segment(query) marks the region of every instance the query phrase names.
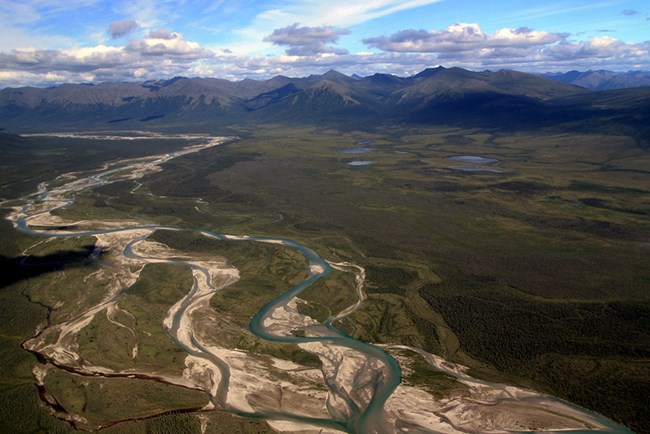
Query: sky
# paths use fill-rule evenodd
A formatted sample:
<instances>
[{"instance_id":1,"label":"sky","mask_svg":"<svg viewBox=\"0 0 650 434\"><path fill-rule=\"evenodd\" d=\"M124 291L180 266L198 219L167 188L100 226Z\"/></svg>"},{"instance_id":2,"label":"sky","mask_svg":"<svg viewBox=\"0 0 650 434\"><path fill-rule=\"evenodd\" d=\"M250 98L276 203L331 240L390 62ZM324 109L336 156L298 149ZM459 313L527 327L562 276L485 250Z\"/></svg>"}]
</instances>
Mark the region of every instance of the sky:
<instances>
[{"instance_id":1,"label":"sky","mask_svg":"<svg viewBox=\"0 0 650 434\"><path fill-rule=\"evenodd\" d=\"M264 79L279 75L298 77L323 73L331 69L347 74L370 75L377 72L408 76L432 66L461 67L473 70L513 69L530 72L547 72L606 69L615 71L650 70L650 1L604 0L543 1L531 0L239 0L0 0L0 87L49 86L69 82L142 81L170 78L175 76L224 78L229 80Z\"/></svg>"}]
</instances>

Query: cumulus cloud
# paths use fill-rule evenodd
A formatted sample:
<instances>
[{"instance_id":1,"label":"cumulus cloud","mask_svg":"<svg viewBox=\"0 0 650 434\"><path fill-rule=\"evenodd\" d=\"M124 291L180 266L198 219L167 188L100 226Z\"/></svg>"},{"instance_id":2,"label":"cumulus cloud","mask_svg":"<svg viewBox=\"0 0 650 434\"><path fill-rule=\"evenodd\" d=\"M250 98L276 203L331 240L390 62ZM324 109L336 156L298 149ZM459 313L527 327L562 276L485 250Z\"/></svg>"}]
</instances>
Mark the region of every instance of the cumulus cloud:
<instances>
[{"instance_id":1,"label":"cumulus cloud","mask_svg":"<svg viewBox=\"0 0 650 434\"><path fill-rule=\"evenodd\" d=\"M328 44L336 43L341 35L351 34L349 30L330 26L326 26L310 27L306 26L300 27L298 22L294 24L283 28L275 29L271 34L264 38L264 41L283 46L288 46L286 53L291 56L314 56L327 53L340 55L344 54L348 54L348 50L328 46Z\"/></svg>"},{"instance_id":2,"label":"cumulus cloud","mask_svg":"<svg viewBox=\"0 0 650 434\"><path fill-rule=\"evenodd\" d=\"M594 59L635 57L641 55L649 55L650 43L640 44L626 44L625 42L606 36L594 38L582 42L558 44L547 49L545 53L551 60L559 60L570 61L580 59L592 58Z\"/></svg>"},{"instance_id":3,"label":"cumulus cloud","mask_svg":"<svg viewBox=\"0 0 650 434\"><path fill-rule=\"evenodd\" d=\"M347 74L369 75L378 72L408 76L435 65L458 66L475 70L508 68L538 72L575 69L608 69L617 71L643 68L650 56L650 42L628 43L603 34L591 39L575 40L567 35L526 28L498 30L489 34L483 31L478 24L459 23L437 31L406 29L389 36L366 39L366 44L381 49L360 53L351 53L331 47L349 30L328 26L304 27L297 24L277 29L267 36L267 41L288 48L282 55L243 55L224 47L206 48L197 42L185 39L183 34L160 28L148 31L143 38L134 38L119 45L96 45L65 50L23 49L0 51L0 87L22 85L47 85L69 82L138 81L178 76L213 76L234 80L249 78L263 79L278 75L303 76L335 69Z\"/></svg>"},{"instance_id":4,"label":"cumulus cloud","mask_svg":"<svg viewBox=\"0 0 650 434\"><path fill-rule=\"evenodd\" d=\"M168 40L175 39L179 37L179 34L177 33L172 32L164 28L160 28L155 30L150 30L147 36L147 38L152 39L159 39Z\"/></svg>"},{"instance_id":5,"label":"cumulus cloud","mask_svg":"<svg viewBox=\"0 0 650 434\"><path fill-rule=\"evenodd\" d=\"M363 42L369 46L392 52L411 52L434 53L457 52L500 47L522 47L541 46L557 42L569 36L565 33L554 33L543 31L538 31L524 27L515 29L509 28L500 29L492 34L485 34L478 24L456 23L443 30L436 30L432 31L409 29L400 31L390 36L386 36L364 39Z\"/></svg>"},{"instance_id":6,"label":"cumulus cloud","mask_svg":"<svg viewBox=\"0 0 650 434\"><path fill-rule=\"evenodd\" d=\"M121 21L115 21L109 24L108 33L111 35L112 39L117 39L125 36L131 33L138 28L138 23L133 20L125 20Z\"/></svg>"},{"instance_id":7,"label":"cumulus cloud","mask_svg":"<svg viewBox=\"0 0 650 434\"><path fill-rule=\"evenodd\" d=\"M46 50L26 49L12 50L8 53L0 53L0 62L7 70L20 70L33 73L54 73L72 72L76 73L87 72L103 68L114 68L126 64L126 59L124 59L118 48L108 47L101 45L94 47L75 50Z\"/></svg>"},{"instance_id":8,"label":"cumulus cloud","mask_svg":"<svg viewBox=\"0 0 650 434\"><path fill-rule=\"evenodd\" d=\"M457 23L442 30L431 31L408 29L397 32L389 36L381 36L363 40L368 46L380 49L386 54L392 54L394 63L407 57L426 57L430 59L430 64L445 64L477 69L494 68L510 68L537 71L544 71L562 69L589 69L600 68L617 70L636 69L645 64L650 53L650 41L639 43L629 43L607 36L602 36L580 41L570 40L569 35L564 33L556 33L525 28L514 29L510 28L500 29L491 34L485 33L478 24Z\"/></svg>"},{"instance_id":9,"label":"cumulus cloud","mask_svg":"<svg viewBox=\"0 0 650 434\"><path fill-rule=\"evenodd\" d=\"M141 77L156 78L172 75L181 75L196 62L213 60L216 56L212 51L202 47L198 43L185 40L181 34L173 33L175 37L166 39L161 36L171 36L172 32L151 34L143 39L130 41L127 45L114 47L102 45L64 50L15 49L8 52L0 52L0 75L15 77L14 71L24 73L26 80L18 80L22 84L32 84L35 77L42 77L42 83L50 83L57 77L63 81L74 81L130 80ZM153 38L148 36L158 36Z\"/></svg>"},{"instance_id":10,"label":"cumulus cloud","mask_svg":"<svg viewBox=\"0 0 650 434\"><path fill-rule=\"evenodd\" d=\"M553 70L570 69L603 69L620 70L637 69L650 54L650 42L638 43L628 43L606 36L575 42L564 40L557 43L539 47L506 47L486 48L458 53L445 52L436 56L437 61L447 64L457 64L471 68L510 68L541 72Z\"/></svg>"},{"instance_id":11,"label":"cumulus cloud","mask_svg":"<svg viewBox=\"0 0 650 434\"><path fill-rule=\"evenodd\" d=\"M197 59L211 56L211 52L201 47L197 42L187 41L177 34L177 37L171 39L149 38L131 41L123 50L127 53L132 53L138 56L163 56L169 58L173 58L177 60L184 59Z\"/></svg>"}]
</instances>

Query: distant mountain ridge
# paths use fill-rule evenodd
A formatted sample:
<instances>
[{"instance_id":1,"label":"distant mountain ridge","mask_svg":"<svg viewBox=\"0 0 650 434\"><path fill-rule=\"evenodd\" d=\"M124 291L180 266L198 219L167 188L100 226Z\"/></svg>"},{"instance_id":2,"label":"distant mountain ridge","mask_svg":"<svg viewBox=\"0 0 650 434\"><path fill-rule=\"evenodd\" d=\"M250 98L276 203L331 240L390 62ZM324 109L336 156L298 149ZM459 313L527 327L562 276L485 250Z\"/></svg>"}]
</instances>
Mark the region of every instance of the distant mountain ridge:
<instances>
[{"instance_id":1,"label":"distant mountain ridge","mask_svg":"<svg viewBox=\"0 0 650 434\"><path fill-rule=\"evenodd\" d=\"M408 78L379 73L364 77L350 76L331 70L323 74L299 78L277 76L268 80L244 80L235 82L216 78L189 78L181 77L137 83L68 84L46 89L29 87L4 89L0 91L0 127L10 131L47 131L65 129L132 129L155 128L213 129L245 123L269 123L327 125L362 127L391 123L447 124L470 126L512 128L549 125L559 122L586 122L599 126L598 117L613 119L616 125L644 125L649 118L650 88L595 92L556 79L510 70L475 72L459 68L428 68Z\"/></svg>"},{"instance_id":2,"label":"distant mountain ridge","mask_svg":"<svg viewBox=\"0 0 650 434\"><path fill-rule=\"evenodd\" d=\"M620 73L604 70L600 70L594 71L590 70L583 72L574 70L564 73L550 73L542 74L543 76L563 83L570 84L593 90L606 90L621 89L643 87L650 87L650 72L646 71L631 71Z\"/></svg>"}]
</instances>

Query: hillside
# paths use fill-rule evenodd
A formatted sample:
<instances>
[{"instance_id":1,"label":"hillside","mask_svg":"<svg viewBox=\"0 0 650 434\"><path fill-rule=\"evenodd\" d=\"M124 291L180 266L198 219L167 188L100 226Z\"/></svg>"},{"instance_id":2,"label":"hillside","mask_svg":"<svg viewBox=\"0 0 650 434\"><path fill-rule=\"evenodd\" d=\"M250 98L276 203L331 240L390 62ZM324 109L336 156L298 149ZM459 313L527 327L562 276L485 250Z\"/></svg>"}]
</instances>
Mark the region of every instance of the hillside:
<instances>
[{"instance_id":1,"label":"hillside","mask_svg":"<svg viewBox=\"0 0 650 434\"><path fill-rule=\"evenodd\" d=\"M0 128L10 131L28 131L89 128L98 129L161 129L181 126L198 130L249 123L278 122L289 124L374 126L389 123L455 124L509 128L544 126L583 119L587 112L591 120L615 114L616 124L648 121L646 111L630 113L631 107L646 107L650 97L643 89L620 91L596 92L536 75L509 70L474 72L462 69L437 67L428 69L410 77L376 74L365 77L350 77L335 71L302 78L277 77L262 81L248 79L236 82L213 78L177 78L136 83L66 84L51 88L7 88L0 91ZM605 108L597 101L610 101Z\"/></svg>"},{"instance_id":2,"label":"hillside","mask_svg":"<svg viewBox=\"0 0 650 434\"><path fill-rule=\"evenodd\" d=\"M549 73L543 74L543 76L563 83L570 84L593 90L607 90L631 88L644 87L650 87L650 72L644 71L630 71L623 73L619 73L611 71L601 70L594 71L590 70L583 72L574 70L563 73Z\"/></svg>"}]
</instances>

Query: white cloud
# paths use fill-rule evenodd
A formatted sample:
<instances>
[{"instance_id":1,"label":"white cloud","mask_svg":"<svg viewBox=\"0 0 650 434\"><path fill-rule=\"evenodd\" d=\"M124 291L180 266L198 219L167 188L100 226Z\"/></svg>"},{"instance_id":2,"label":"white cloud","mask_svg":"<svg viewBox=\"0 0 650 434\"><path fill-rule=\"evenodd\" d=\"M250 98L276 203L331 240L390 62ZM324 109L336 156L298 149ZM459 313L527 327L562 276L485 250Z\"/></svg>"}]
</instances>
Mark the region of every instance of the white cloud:
<instances>
[{"instance_id":1,"label":"white cloud","mask_svg":"<svg viewBox=\"0 0 650 434\"><path fill-rule=\"evenodd\" d=\"M0 52L0 70L6 79L23 73L31 84L36 76L42 77L42 83L51 83L57 77L62 80L86 81L91 73L94 80L125 80L156 75L164 76L170 74L176 75L189 64L197 61L213 59L214 53L202 47L198 43L185 40L181 34L174 33L175 37L171 39L157 38L148 38L130 41L126 46L112 46L100 45L62 50L15 49L8 52ZM18 80L20 84L26 80Z\"/></svg>"},{"instance_id":2,"label":"white cloud","mask_svg":"<svg viewBox=\"0 0 650 434\"><path fill-rule=\"evenodd\" d=\"M381 36L363 40L367 45L391 53L399 54L401 58L418 53L429 57L432 62L477 69L494 68L511 68L532 71L543 71L563 69L575 69L604 68L617 70L637 69L639 64L647 64L647 60L650 55L650 42L638 43L629 43L607 36L596 37L583 41L571 41L568 34L535 30L527 28L512 29L508 28L500 29L491 34L485 34L477 24L458 23L441 30L432 31L408 29L397 32L389 36Z\"/></svg>"},{"instance_id":3,"label":"white cloud","mask_svg":"<svg viewBox=\"0 0 650 434\"><path fill-rule=\"evenodd\" d=\"M174 37L165 34L163 38L147 38L140 40L131 41L124 49L125 52L129 52L139 56L162 56L176 60L185 59L198 59L212 56L212 52L201 47L199 43L185 40L179 33L173 33ZM161 36L161 35L154 33L154 36Z\"/></svg>"},{"instance_id":4,"label":"white cloud","mask_svg":"<svg viewBox=\"0 0 650 434\"><path fill-rule=\"evenodd\" d=\"M148 27L132 34L129 41L106 41L81 47L69 44L67 49L55 49L47 45L35 44L39 49L24 45L0 47L0 87L30 84L43 86L64 82L139 81L177 76L215 76L228 79L256 78L261 79L277 75L303 76L323 72L332 68L348 74L368 75L377 72L411 75L433 65L458 66L473 69L494 69L509 68L533 71L580 69L606 69L619 70L638 69L640 65L648 65L650 42L629 43L607 36L583 40L573 40L566 34L526 28L503 28L488 34L476 23L457 23L440 30L405 29L391 35L365 39L366 44L374 48L366 52L352 53L334 46L340 39L354 37L347 29L318 23L315 17L312 22L302 25L278 22L263 35L257 29L247 36L258 38L249 52L242 51L243 45L231 44L218 47L207 47L187 38L181 33L164 28ZM377 1L373 3L362 0L355 19L362 19L400 7L412 6L415 2ZM314 13L323 2L307 0L300 3ZM270 13L282 20L291 19L299 14L277 11ZM288 49L277 53L259 47L271 47L275 45ZM333 0L334 10L345 11L343 2Z\"/></svg>"},{"instance_id":5,"label":"white cloud","mask_svg":"<svg viewBox=\"0 0 650 434\"><path fill-rule=\"evenodd\" d=\"M330 54L347 54L348 50L334 48L326 44L337 42L340 35L346 35L351 32L346 29L336 28L332 26L300 27L298 23L294 23L293 25L281 28L275 29L271 34L264 38L264 41L283 46L288 46L287 54L294 56L308 56Z\"/></svg>"},{"instance_id":6,"label":"white cloud","mask_svg":"<svg viewBox=\"0 0 650 434\"><path fill-rule=\"evenodd\" d=\"M488 37L488 44L493 47L500 46L513 46L522 47L546 45L554 43L564 39L570 35L563 33L554 33L543 31L537 31L526 28L520 28L516 29L508 28L498 30L493 34Z\"/></svg>"},{"instance_id":7,"label":"white cloud","mask_svg":"<svg viewBox=\"0 0 650 434\"><path fill-rule=\"evenodd\" d=\"M0 53L0 86L33 85L49 85L65 82L140 81L178 76L213 76L233 80L248 78L265 79L275 75L304 76L333 68L347 74L369 75L377 72L410 75L432 66L458 66L471 69L494 69L509 68L538 72L573 69L604 69L623 70L634 69L635 65L646 64L650 51L650 43L630 44L607 37L578 42L563 41L545 46L505 46L483 47L471 50L434 53L412 52L391 52L294 56L290 55L266 56L244 56L212 51L202 47L198 43L186 40L178 33L178 38L170 39L148 38L130 42L127 46L113 47L101 45L61 51L51 50L14 50L8 53Z\"/></svg>"},{"instance_id":8,"label":"white cloud","mask_svg":"<svg viewBox=\"0 0 650 434\"><path fill-rule=\"evenodd\" d=\"M378 48L384 51L401 52L441 53L448 52L457 52L499 47L524 47L548 45L565 39L568 34L546 32L523 28L514 29L510 28L499 29L493 34L485 34L478 24L470 23L456 23L443 30L435 30L431 31L408 29L397 32L390 36L382 36L362 40L369 46Z\"/></svg>"}]
</instances>

